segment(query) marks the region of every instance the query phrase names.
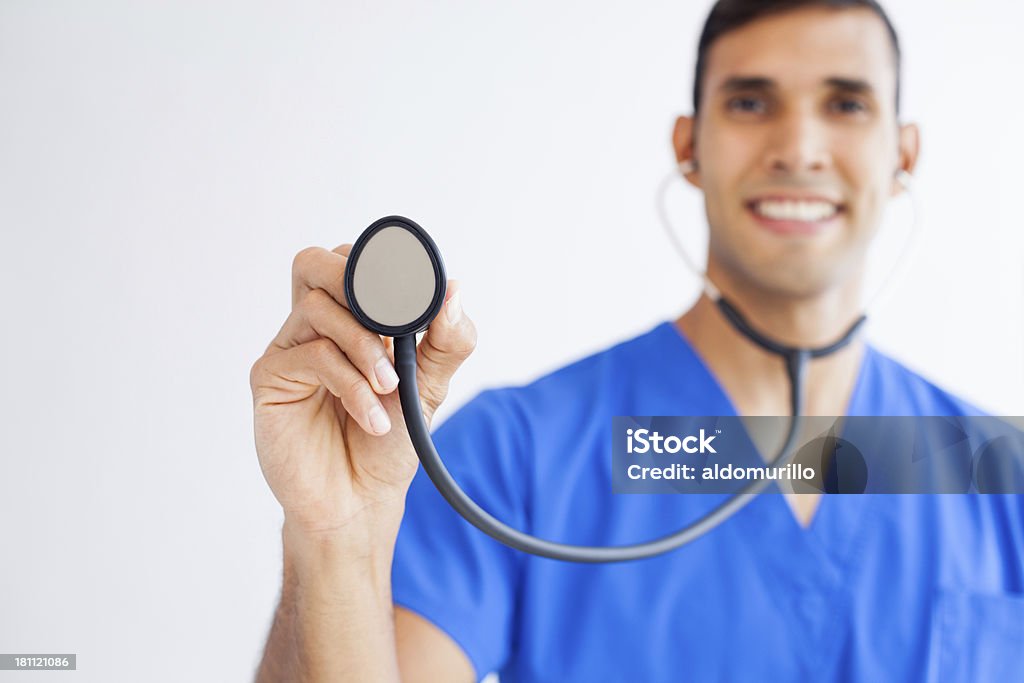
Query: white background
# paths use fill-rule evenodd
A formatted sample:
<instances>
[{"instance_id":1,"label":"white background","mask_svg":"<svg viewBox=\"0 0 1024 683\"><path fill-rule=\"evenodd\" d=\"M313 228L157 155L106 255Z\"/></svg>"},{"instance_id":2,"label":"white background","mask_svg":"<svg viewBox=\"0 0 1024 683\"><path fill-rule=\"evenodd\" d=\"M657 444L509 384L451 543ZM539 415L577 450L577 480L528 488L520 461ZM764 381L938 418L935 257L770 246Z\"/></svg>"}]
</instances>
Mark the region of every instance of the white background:
<instances>
[{"instance_id":1,"label":"white background","mask_svg":"<svg viewBox=\"0 0 1024 683\"><path fill-rule=\"evenodd\" d=\"M655 222L653 190L672 162L668 136L675 114L687 112L696 39L709 2L475 2L56 2L0 0L0 421L0 553L0 652L78 652L79 672L6 674L4 681L248 681L258 660L279 590L281 513L260 473L252 443L248 371L287 314L291 255L307 245L337 246L380 216L397 212L417 219L435 236L481 335L478 350L457 377L443 416L484 387L526 380L681 313L696 289ZM927 234L910 267L869 329L874 343L938 383L996 413L1024 414L1024 231L1020 220L1024 45L1019 2L889 1L905 46L905 112L922 125L924 148L917 179ZM676 223L698 251L704 230L698 196L679 183L671 196ZM896 202L886 232L901 235L909 215L904 202Z\"/></svg>"}]
</instances>

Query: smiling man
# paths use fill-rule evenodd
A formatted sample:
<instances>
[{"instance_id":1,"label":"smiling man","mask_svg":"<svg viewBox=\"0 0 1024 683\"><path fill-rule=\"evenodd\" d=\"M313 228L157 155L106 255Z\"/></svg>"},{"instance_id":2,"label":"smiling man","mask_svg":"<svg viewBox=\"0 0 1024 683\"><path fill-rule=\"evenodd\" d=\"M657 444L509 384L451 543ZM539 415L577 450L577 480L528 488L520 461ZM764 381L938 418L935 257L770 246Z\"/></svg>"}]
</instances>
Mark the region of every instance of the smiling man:
<instances>
[{"instance_id":1,"label":"smiling man","mask_svg":"<svg viewBox=\"0 0 1024 683\"><path fill-rule=\"evenodd\" d=\"M754 326L791 345L820 346L837 339L859 314L866 250L880 224L887 200L901 190L896 178L898 171L912 172L918 155L918 129L912 124L899 125L899 48L896 34L880 7L870 2L736 2L719 2L710 15L700 40L694 90L694 116L678 118L673 138L677 159L690 169L686 178L704 192L709 227L708 277L730 300L739 301ZM705 296L677 323L743 415L786 415L788 397L779 378L779 362L735 333ZM863 345L857 344L811 365L807 414L845 415L862 361ZM817 502L813 495L789 498L802 522L807 524Z\"/></svg>"},{"instance_id":2,"label":"smiling man","mask_svg":"<svg viewBox=\"0 0 1024 683\"><path fill-rule=\"evenodd\" d=\"M285 510L285 588L260 670L260 680L471 681L496 670L504 683L588 681L965 681L1017 679L1024 668L1024 507L1019 496L761 496L711 533L683 549L648 560L610 565L577 565L528 556L496 543L457 516L420 471L401 425L387 347L353 322L337 287L349 248L305 251L296 260L294 312L253 370L257 444L265 476ZM757 329L786 344L816 347L836 340L858 315L866 253L888 200L900 192L897 175L915 169L918 129L899 123L899 45L882 8L869 0L720 0L711 11L699 44L692 116L679 117L671 139L686 179L704 194L709 232L708 277ZM681 316L527 384L483 392L454 414L433 435L438 450L466 492L499 519L545 539L585 545L624 545L663 536L722 502L716 495L612 495L608 434L615 415L788 415L788 386L782 362L741 335L704 296ZM813 415L965 415L978 411L859 340L809 365L806 412ZM476 332L454 295L421 341L419 361L427 413L432 415L458 365L471 353Z\"/></svg>"}]
</instances>

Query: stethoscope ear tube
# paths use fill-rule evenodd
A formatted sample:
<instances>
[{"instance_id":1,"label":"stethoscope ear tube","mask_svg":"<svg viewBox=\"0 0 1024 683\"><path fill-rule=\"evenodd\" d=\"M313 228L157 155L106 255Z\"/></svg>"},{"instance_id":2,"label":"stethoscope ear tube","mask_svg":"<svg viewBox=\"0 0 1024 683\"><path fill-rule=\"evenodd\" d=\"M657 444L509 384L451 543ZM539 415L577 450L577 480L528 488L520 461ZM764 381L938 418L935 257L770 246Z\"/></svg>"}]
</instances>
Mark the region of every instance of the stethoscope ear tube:
<instances>
[{"instance_id":1,"label":"stethoscope ear tube","mask_svg":"<svg viewBox=\"0 0 1024 683\"><path fill-rule=\"evenodd\" d=\"M520 551L552 559L582 563L618 562L648 558L667 552L693 541L715 528L750 502L772 482L767 479L755 480L707 514L677 532L639 544L609 547L574 545L553 542L527 534L502 522L483 509L465 493L451 475L436 451L423 415L417 383L416 342L415 334L394 338L395 363L398 375L400 400L408 433L425 472L446 501L464 518L480 530L496 540ZM787 359L787 369L792 389L791 400L793 415L784 443L771 463L783 466L791 458L802 423L802 381L810 353L804 350L795 350Z\"/></svg>"}]
</instances>

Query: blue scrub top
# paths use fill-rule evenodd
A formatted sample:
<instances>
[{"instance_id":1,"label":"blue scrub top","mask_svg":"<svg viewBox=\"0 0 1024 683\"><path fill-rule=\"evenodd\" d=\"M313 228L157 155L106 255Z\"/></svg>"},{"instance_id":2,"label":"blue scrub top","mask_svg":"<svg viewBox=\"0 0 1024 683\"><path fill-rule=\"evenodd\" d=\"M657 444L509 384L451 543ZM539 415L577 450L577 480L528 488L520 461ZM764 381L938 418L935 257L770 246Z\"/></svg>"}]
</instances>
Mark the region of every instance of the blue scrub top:
<instances>
[{"instance_id":1,"label":"blue scrub top","mask_svg":"<svg viewBox=\"0 0 1024 683\"><path fill-rule=\"evenodd\" d=\"M502 683L621 681L1024 681L1024 498L1015 495L824 495L809 528L800 527L782 495L762 495L708 535L683 548L652 559L607 565L574 564L534 557L503 546L465 522L443 500L421 469L411 485L393 562L393 600L436 624L465 650L479 678L498 670ZM619 545L662 536L699 517L724 498L717 495L612 495L610 422L615 415L737 415L722 388L672 322L665 321L638 336L570 364L525 386L485 390L438 427L433 438L449 469L470 496L501 520L543 538L574 544ZM868 346L851 401L849 415L977 415L978 411Z\"/></svg>"}]
</instances>

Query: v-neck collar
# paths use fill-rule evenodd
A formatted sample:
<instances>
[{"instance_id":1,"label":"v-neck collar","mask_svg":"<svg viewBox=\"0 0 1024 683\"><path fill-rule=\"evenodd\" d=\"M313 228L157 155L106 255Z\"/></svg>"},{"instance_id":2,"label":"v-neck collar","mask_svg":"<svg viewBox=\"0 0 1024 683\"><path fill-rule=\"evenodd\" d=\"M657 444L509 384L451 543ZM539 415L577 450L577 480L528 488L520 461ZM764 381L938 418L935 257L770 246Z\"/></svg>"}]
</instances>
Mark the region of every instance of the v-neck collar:
<instances>
[{"instance_id":1,"label":"v-neck collar","mask_svg":"<svg viewBox=\"0 0 1024 683\"><path fill-rule=\"evenodd\" d=\"M789 527L806 541L813 538L819 544L833 545L837 543L845 546L846 536L860 525L860 516L870 497L862 494L843 495L842 511L833 510L837 501L828 502L830 498L840 494L823 494L808 526L803 528L781 493L777 484L772 482L767 490L759 497L765 499L758 507L770 510L772 515L782 513L781 527ZM659 325L664 336L668 337L668 345L686 355L680 362L669 363L663 378L677 386L697 385L707 388L700 400L703 415L739 417L740 413L715 375L687 338L671 319ZM847 404L846 416L871 414L869 403L871 396L877 393L870 387L876 353L870 344L865 343L853 389ZM839 512L843 513L838 520L831 518Z\"/></svg>"},{"instance_id":2,"label":"v-neck collar","mask_svg":"<svg viewBox=\"0 0 1024 683\"><path fill-rule=\"evenodd\" d=\"M825 662L832 661L842 640L834 636L841 627L841 616L848 608L856 575L866 554L867 530L873 527L879 508L872 494L824 494L808 528L801 526L773 481L773 489L762 493L729 521L738 537L756 551L756 556L769 584L783 589L777 595L797 596L791 600L780 600L776 607L803 626L802 640L808 645L799 656L810 678L821 671ZM672 320L660 324L668 352L682 354L678 361L671 359L661 379L673 386L701 386L708 393L700 398L700 409L707 415L739 416L738 412L713 373ZM877 395L876 351L866 343L846 415L869 415L879 407L871 405Z\"/></svg>"}]
</instances>

